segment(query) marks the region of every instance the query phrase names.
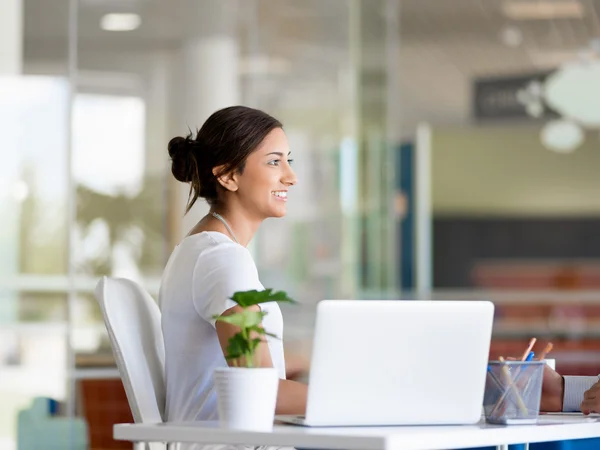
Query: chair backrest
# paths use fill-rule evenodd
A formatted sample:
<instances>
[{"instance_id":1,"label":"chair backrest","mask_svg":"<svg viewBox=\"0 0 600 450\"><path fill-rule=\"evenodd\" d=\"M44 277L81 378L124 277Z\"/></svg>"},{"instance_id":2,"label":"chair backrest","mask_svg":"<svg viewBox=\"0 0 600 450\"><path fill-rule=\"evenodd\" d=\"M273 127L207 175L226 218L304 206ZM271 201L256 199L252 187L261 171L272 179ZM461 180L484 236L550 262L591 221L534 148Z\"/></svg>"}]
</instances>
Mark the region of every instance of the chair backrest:
<instances>
[{"instance_id":1,"label":"chair backrest","mask_svg":"<svg viewBox=\"0 0 600 450\"><path fill-rule=\"evenodd\" d=\"M161 324L161 314L157 304L149 294L136 283L128 279L104 277L96 286L95 295L100 305L116 361L135 422L156 423L163 421L165 405L165 379L164 375L165 353Z\"/></svg>"}]
</instances>

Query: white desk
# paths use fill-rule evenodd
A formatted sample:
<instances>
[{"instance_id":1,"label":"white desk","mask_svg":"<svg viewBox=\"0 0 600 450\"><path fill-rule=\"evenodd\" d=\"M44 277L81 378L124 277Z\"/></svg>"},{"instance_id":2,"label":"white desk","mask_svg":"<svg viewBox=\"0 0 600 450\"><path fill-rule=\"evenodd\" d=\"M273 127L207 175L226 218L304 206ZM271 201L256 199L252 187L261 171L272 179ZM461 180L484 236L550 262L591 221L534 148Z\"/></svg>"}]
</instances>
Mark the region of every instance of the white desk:
<instances>
[{"instance_id":1,"label":"white desk","mask_svg":"<svg viewBox=\"0 0 600 450\"><path fill-rule=\"evenodd\" d=\"M271 432L246 432L221 429L216 422L197 422L150 424L119 424L114 426L114 439L141 443L146 442L221 444L236 444L278 446L320 449L374 450L418 450L451 449L492 446L503 449L510 444L541 442L600 437L600 419L595 418L581 419L571 416L541 417L539 425L503 426L490 425L483 422L470 426L371 427L331 428L307 428L295 426L276 425ZM567 423L556 423L562 419Z\"/></svg>"}]
</instances>

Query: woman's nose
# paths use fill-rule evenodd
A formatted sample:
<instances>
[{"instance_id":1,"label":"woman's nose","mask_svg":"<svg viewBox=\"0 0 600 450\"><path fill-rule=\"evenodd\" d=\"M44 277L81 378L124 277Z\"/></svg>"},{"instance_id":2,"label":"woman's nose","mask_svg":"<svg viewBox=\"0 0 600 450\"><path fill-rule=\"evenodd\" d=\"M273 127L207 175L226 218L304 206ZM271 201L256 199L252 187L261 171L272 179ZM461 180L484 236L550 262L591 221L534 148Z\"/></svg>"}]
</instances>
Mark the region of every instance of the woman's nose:
<instances>
[{"instance_id":1,"label":"woman's nose","mask_svg":"<svg viewBox=\"0 0 600 450\"><path fill-rule=\"evenodd\" d=\"M288 165L287 171L286 172L282 178L282 182L287 185L290 186L297 184L297 177L293 169Z\"/></svg>"}]
</instances>

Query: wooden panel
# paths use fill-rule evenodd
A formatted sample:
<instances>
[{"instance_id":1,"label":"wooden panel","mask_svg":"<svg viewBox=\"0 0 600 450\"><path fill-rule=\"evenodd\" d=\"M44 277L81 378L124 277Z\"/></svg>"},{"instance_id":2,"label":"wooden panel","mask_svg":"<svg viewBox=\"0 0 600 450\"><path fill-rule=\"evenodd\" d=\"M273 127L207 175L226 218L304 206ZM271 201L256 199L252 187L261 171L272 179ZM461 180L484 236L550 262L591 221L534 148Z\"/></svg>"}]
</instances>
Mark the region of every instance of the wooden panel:
<instances>
[{"instance_id":1,"label":"wooden panel","mask_svg":"<svg viewBox=\"0 0 600 450\"><path fill-rule=\"evenodd\" d=\"M122 383L120 379L88 379L80 381L80 391L82 398L83 414L88 424L90 444L90 450L131 449L131 443L124 441L115 441L112 437L113 425L119 423L133 423L133 419Z\"/></svg>"}]
</instances>

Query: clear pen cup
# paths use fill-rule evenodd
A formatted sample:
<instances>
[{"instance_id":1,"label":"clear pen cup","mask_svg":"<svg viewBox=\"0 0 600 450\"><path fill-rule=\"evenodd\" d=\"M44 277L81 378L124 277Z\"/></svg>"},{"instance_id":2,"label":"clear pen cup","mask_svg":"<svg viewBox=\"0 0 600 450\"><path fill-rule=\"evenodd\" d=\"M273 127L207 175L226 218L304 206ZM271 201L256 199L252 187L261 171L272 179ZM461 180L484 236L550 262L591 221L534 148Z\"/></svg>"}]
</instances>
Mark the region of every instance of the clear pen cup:
<instances>
[{"instance_id":1,"label":"clear pen cup","mask_svg":"<svg viewBox=\"0 0 600 450\"><path fill-rule=\"evenodd\" d=\"M490 361L488 367L484 398L484 413L487 422L491 423L508 425L517 424L532 424L537 423L541 397L543 374L545 361Z\"/></svg>"}]
</instances>

